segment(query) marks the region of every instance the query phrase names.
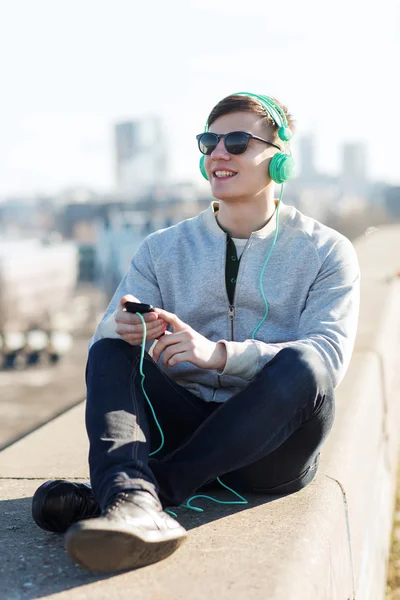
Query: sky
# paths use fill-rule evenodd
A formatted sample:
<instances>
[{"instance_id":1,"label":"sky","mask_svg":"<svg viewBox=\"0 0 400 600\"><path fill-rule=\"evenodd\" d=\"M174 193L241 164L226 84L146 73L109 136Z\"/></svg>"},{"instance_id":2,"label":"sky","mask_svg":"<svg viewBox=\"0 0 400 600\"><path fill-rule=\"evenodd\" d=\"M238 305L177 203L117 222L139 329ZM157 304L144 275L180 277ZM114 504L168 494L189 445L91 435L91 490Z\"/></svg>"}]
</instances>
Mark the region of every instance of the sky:
<instances>
[{"instance_id":1,"label":"sky","mask_svg":"<svg viewBox=\"0 0 400 600\"><path fill-rule=\"evenodd\" d=\"M338 0L328 3L317 0L289 0L279 3L268 0L153 0L145 3L134 0L0 0L0 198L8 195L56 193L69 187L86 186L103 193L113 191L114 185L113 123L122 120L161 115L169 145L168 161L171 179L200 182L195 135L203 130L207 114L221 98L236 91L249 91L276 97L287 105L297 123L297 136L311 133L315 136L317 168L333 175L340 169L340 145L348 141L367 143L369 178L400 185L397 150L400 120L396 113L400 104L400 88L397 75L400 52L400 10L398 0ZM299 161L294 136L293 155Z\"/></svg>"}]
</instances>

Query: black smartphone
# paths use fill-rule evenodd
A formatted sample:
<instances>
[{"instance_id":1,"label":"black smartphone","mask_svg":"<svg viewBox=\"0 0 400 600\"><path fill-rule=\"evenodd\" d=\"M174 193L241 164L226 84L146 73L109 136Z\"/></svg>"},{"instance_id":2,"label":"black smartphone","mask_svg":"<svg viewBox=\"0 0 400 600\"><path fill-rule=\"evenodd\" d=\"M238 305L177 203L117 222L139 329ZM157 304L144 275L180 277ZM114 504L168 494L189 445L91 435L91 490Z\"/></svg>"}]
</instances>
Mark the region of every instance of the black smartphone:
<instances>
[{"instance_id":1,"label":"black smartphone","mask_svg":"<svg viewBox=\"0 0 400 600\"><path fill-rule=\"evenodd\" d=\"M139 303L128 301L124 303L124 306L128 312L134 313L138 312L142 314L145 313L153 312L155 308L151 305L143 303Z\"/></svg>"}]
</instances>

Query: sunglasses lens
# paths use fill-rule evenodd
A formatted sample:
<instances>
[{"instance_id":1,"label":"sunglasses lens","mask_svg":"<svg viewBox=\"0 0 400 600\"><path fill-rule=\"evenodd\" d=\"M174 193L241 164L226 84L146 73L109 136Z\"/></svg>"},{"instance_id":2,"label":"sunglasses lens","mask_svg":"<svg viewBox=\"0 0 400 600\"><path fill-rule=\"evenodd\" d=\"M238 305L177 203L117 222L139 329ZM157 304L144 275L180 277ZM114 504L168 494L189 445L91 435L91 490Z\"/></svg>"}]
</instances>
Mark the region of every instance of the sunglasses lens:
<instances>
[{"instance_id":1,"label":"sunglasses lens","mask_svg":"<svg viewBox=\"0 0 400 600\"><path fill-rule=\"evenodd\" d=\"M218 144L218 137L212 133L206 132L201 135L198 141L199 148L202 154L207 155L211 154L214 150Z\"/></svg>"},{"instance_id":2,"label":"sunglasses lens","mask_svg":"<svg viewBox=\"0 0 400 600\"><path fill-rule=\"evenodd\" d=\"M233 132L228 134L225 138L225 146L227 151L232 154L239 154L243 153L247 149L248 143L249 138L245 134L241 132Z\"/></svg>"}]
</instances>

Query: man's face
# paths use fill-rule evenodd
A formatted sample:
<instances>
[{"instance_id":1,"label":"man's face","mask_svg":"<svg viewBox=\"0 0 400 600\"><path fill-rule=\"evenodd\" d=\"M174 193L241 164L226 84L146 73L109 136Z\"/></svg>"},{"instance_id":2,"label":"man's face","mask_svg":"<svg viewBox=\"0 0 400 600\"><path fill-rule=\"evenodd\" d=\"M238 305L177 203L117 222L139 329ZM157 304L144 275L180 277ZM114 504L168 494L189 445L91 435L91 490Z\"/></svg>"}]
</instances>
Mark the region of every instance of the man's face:
<instances>
[{"instance_id":1,"label":"man's face","mask_svg":"<svg viewBox=\"0 0 400 600\"><path fill-rule=\"evenodd\" d=\"M230 154L226 151L223 139L221 139L213 152L205 157L205 166L211 187L212 194L215 198L225 201L248 198L249 200L259 194L271 181L268 170L271 158L279 150L258 140L250 139L246 151L239 155ZM220 117L210 125L209 131L218 134L225 134L235 131L244 131L272 142L272 128L265 124L265 120L255 114L247 112L234 112ZM234 173L227 177L227 172Z\"/></svg>"}]
</instances>

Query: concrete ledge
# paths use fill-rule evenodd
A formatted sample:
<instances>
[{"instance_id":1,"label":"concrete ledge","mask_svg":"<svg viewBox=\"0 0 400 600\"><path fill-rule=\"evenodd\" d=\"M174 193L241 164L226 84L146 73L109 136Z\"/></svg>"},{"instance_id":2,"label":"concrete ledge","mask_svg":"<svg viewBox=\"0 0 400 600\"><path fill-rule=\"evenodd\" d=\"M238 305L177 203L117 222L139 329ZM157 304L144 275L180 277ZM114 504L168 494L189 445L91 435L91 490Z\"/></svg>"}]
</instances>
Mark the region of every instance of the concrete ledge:
<instances>
[{"instance_id":1,"label":"concrete ledge","mask_svg":"<svg viewBox=\"0 0 400 600\"><path fill-rule=\"evenodd\" d=\"M0 478L14 478L57 479L61 478L72 479L85 479L89 478L87 459L89 449L84 420L84 403L81 403L24 438L0 452Z\"/></svg>"},{"instance_id":2,"label":"concrete ledge","mask_svg":"<svg viewBox=\"0 0 400 600\"><path fill-rule=\"evenodd\" d=\"M190 531L188 542L170 559L139 570L106 578L93 576L75 567L63 549L62 537L39 530L30 518L31 495L41 481L0 480L0 529L2 533L3 560L0 567L0 596L6 600L44 597L107 600L111 598L173 600L215 598L250 598L254 600L269 598L340 599L351 597L352 583L348 545L342 545L342 540L346 540L346 522L341 491L335 482L324 477L317 477L309 486L297 494L278 499L250 497L247 508L222 507L209 503L203 504L207 512L198 514L182 509L178 509L179 519ZM326 573L326 578L314 578L316 573ZM299 579L305 585L299 591ZM340 552L331 551L341 546Z\"/></svg>"},{"instance_id":3,"label":"concrete ledge","mask_svg":"<svg viewBox=\"0 0 400 600\"><path fill-rule=\"evenodd\" d=\"M379 359L374 352L355 352L348 375L337 396L336 417L334 427L321 453L320 474L330 478L341 488L343 496L343 507L348 523L348 542L350 542L355 598L376 600L382 597L386 579L386 560L388 556L392 519L396 470L394 465L390 466L388 445L384 435L384 421L385 417L381 378L381 368Z\"/></svg>"},{"instance_id":4,"label":"concrete ledge","mask_svg":"<svg viewBox=\"0 0 400 600\"><path fill-rule=\"evenodd\" d=\"M204 514L178 509L179 520L191 531L188 542L168 560L137 571L104 578L91 576L72 565L63 548L61 538L38 529L30 518L30 498L42 480L57 477L85 479L87 475L87 441L84 429L82 404L0 453L0 528L5 561L0 568L0 597L7 599L47 597L51 598L104 599L109 597L165 600L243 598L277 600L383 600L392 520L398 451L400 368L400 283L390 279L400 266L400 227L385 227L372 236L359 240L356 245L363 275L361 313L355 352L348 372L337 392L337 409L335 425L321 455L320 469L314 481L304 490L287 497L251 497L247 507L222 507L206 501Z\"/></svg>"}]
</instances>

